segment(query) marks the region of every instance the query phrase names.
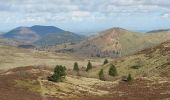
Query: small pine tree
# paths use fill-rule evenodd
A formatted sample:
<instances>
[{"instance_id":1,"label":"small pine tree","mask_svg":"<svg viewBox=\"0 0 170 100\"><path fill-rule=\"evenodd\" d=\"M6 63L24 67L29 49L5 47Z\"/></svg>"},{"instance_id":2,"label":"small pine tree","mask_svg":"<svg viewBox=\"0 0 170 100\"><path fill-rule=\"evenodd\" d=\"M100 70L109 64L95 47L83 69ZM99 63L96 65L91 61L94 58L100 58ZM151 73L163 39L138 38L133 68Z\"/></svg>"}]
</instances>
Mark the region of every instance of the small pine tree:
<instances>
[{"instance_id":1,"label":"small pine tree","mask_svg":"<svg viewBox=\"0 0 170 100\"><path fill-rule=\"evenodd\" d=\"M60 65L56 65L55 69L54 70L54 74L48 77L48 80L51 81L56 82L60 82L64 80L62 79L65 79L66 74L66 70L65 66Z\"/></svg>"},{"instance_id":2,"label":"small pine tree","mask_svg":"<svg viewBox=\"0 0 170 100\"><path fill-rule=\"evenodd\" d=\"M103 63L103 65L107 64L108 62L108 60L106 58Z\"/></svg>"},{"instance_id":3,"label":"small pine tree","mask_svg":"<svg viewBox=\"0 0 170 100\"><path fill-rule=\"evenodd\" d=\"M99 74L99 79L105 81L103 69L100 70L98 76Z\"/></svg>"},{"instance_id":4,"label":"small pine tree","mask_svg":"<svg viewBox=\"0 0 170 100\"><path fill-rule=\"evenodd\" d=\"M78 72L79 70L78 63L76 62L75 61L73 70Z\"/></svg>"},{"instance_id":5,"label":"small pine tree","mask_svg":"<svg viewBox=\"0 0 170 100\"><path fill-rule=\"evenodd\" d=\"M109 75L112 76L116 76L117 74L117 70L115 66L111 64L109 70Z\"/></svg>"},{"instance_id":6,"label":"small pine tree","mask_svg":"<svg viewBox=\"0 0 170 100\"><path fill-rule=\"evenodd\" d=\"M128 74L127 81L131 81L132 79L132 78L131 74Z\"/></svg>"},{"instance_id":7,"label":"small pine tree","mask_svg":"<svg viewBox=\"0 0 170 100\"><path fill-rule=\"evenodd\" d=\"M90 61L89 60L86 70L86 72L90 70L91 68L92 70L92 65Z\"/></svg>"}]
</instances>

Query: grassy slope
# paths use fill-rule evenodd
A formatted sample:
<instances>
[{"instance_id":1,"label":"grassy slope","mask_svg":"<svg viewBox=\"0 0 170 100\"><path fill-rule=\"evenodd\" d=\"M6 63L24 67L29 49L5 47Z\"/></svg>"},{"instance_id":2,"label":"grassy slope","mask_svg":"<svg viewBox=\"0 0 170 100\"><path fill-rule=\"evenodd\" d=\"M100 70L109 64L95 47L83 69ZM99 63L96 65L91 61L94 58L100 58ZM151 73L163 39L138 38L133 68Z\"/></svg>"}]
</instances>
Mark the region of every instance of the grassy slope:
<instances>
[{"instance_id":1,"label":"grassy slope","mask_svg":"<svg viewBox=\"0 0 170 100\"><path fill-rule=\"evenodd\" d=\"M0 38L0 44L5 45L9 45L16 46L20 44L18 41L10 40L11 39Z\"/></svg>"},{"instance_id":2,"label":"grassy slope","mask_svg":"<svg viewBox=\"0 0 170 100\"><path fill-rule=\"evenodd\" d=\"M122 49L121 48L122 55L125 55L130 54L135 52L139 49L141 49L143 44L144 44L144 42L146 41L141 38L145 35L141 33L127 31L123 31L124 34L120 35L119 39Z\"/></svg>"},{"instance_id":3,"label":"grassy slope","mask_svg":"<svg viewBox=\"0 0 170 100\"><path fill-rule=\"evenodd\" d=\"M125 30L120 30L122 31L120 32L125 34L121 34L119 38L120 43L122 48L121 51L122 49L122 55L126 55L133 54L138 51L142 50L146 48L155 46L170 39L170 31L167 31L154 33L142 34L144 33L133 32Z\"/></svg>"},{"instance_id":4,"label":"grassy slope","mask_svg":"<svg viewBox=\"0 0 170 100\"><path fill-rule=\"evenodd\" d=\"M129 30L120 29L119 31L119 35L118 40L120 43L122 48L121 49L122 55L127 55L132 54L136 52L144 49L150 47L152 47L166 41L170 39L170 31L159 32L155 33L150 33L146 34L137 32L127 31ZM104 33L105 34L110 33L113 31L109 30L102 33Z\"/></svg>"},{"instance_id":5,"label":"grassy slope","mask_svg":"<svg viewBox=\"0 0 170 100\"><path fill-rule=\"evenodd\" d=\"M4 46L0 45L0 69L5 69L17 67L23 66L36 65L46 65L54 67L56 64L60 64L64 65L68 68L71 68L72 70L74 62L78 62L80 66L86 66L87 63L89 59L87 58L82 58L74 56L66 55L68 54L55 53L42 51L32 50L25 49L13 47L11 46ZM98 65L102 63L102 59L98 59L99 58L95 59L91 59L91 60L94 65Z\"/></svg>"},{"instance_id":6,"label":"grassy slope","mask_svg":"<svg viewBox=\"0 0 170 100\"><path fill-rule=\"evenodd\" d=\"M118 76L114 78L108 76L108 71L110 63L104 66L99 66L95 68L90 71L88 77L94 77L98 78L98 74L99 70L103 68L105 73L104 73L106 78L109 80L116 79L121 77L125 75L132 74L133 77L148 76L159 76L163 73L168 73L170 70L168 67L170 67L169 63L170 61L170 52L169 54L170 46L170 41L168 42L167 42L155 47L147 49L137 54L130 56L113 60L111 63L116 66L116 67L118 71ZM136 69L130 68L135 65L139 65L142 66L138 69ZM169 76L169 74L165 75L168 76ZM160 68L160 72L159 70Z\"/></svg>"}]
</instances>

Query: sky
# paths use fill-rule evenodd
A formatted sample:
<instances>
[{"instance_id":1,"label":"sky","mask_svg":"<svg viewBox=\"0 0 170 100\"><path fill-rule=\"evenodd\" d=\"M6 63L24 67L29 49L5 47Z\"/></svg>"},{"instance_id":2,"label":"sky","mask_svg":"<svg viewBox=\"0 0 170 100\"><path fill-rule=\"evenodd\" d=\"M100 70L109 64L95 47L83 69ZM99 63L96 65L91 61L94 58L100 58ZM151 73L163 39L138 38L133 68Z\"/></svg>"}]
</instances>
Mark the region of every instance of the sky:
<instances>
[{"instance_id":1,"label":"sky","mask_svg":"<svg viewBox=\"0 0 170 100\"><path fill-rule=\"evenodd\" d=\"M143 31L145 30L164 29L170 28L170 0L0 0L0 31L7 31L13 28L20 26L44 25L53 25L68 31L84 33L100 31L106 29L114 27L119 27L131 30L138 30Z\"/></svg>"}]
</instances>

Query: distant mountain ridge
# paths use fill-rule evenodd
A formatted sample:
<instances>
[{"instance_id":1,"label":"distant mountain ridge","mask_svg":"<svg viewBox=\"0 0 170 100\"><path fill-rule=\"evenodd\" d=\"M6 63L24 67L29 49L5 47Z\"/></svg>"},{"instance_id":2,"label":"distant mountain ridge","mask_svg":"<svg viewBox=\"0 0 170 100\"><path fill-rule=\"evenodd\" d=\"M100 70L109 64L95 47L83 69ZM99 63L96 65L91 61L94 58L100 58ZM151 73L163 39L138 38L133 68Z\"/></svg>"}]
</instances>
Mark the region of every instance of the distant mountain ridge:
<instances>
[{"instance_id":1,"label":"distant mountain ridge","mask_svg":"<svg viewBox=\"0 0 170 100\"><path fill-rule=\"evenodd\" d=\"M146 33L152 33L165 32L170 31L170 29L161 29L157 30L153 30Z\"/></svg>"},{"instance_id":2,"label":"distant mountain ridge","mask_svg":"<svg viewBox=\"0 0 170 100\"><path fill-rule=\"evenodd\" d=\"M84 36L80 35L67 31L61 29L53 26L46 26L34 25L36 26L28 27L19 27L8 32L9 33L3 34L3 37L13 39L18 41L19 40L23 41L29 44L35 44L33 45L43 46L43 49L47 49L52 51L68 53L85 56L92 57L119 57L128 55L144 49L150 47L157 45L170 39L170 31L168 30L150 31L152 32L148 34L144 33L130 31L122 28L116 27L108 29L97 34L86 38Z\"/></svg>"},{"instance_id":3,"label":"distant mountain ridge","mask_svg":"<svg viewBox=\"0 0 170 100\"><path fill-rule=\"evenodd\" d=\"M31 43L39 45L52 45L61 43L70 42L77 42L81 40L81 39L85 37L81 35L80 35L70 32L63 30L54 26L45 26L39 25L35 25L31 27L18 27L2 35L2 37L11 39L15 40L19 40L25 43ZM67 35L67 37L63 37L66 35ZM55 39L54 37L59 37ZM44 41L45 43L42 42Z\"/></svg>"}]
</instances>

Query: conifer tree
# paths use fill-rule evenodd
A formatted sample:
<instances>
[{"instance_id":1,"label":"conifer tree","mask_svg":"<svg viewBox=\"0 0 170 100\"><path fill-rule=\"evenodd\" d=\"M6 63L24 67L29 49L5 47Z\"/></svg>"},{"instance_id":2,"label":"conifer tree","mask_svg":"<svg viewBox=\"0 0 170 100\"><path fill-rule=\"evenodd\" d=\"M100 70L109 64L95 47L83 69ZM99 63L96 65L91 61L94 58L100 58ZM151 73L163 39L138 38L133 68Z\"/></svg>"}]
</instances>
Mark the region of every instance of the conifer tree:
<instances>
[{"instance_id":1,"label":"conifer tree","mask_svg":"<svg viewBox=\"0 0 170 100\"><path fill-rule=\"evenodd\" d=\"M109 70L109 75L112 76L116 76L117 75L117 71L116 67L112 64L111 63Z\"/></svg>"},{"instance_id":2,"label":"conifer tree","mask_svg":"<svg viewBox=\"0 0 170 100\"><path fill-rule=\"evenodd\" d=\"M128 74L127 81L131 81L132 79L132 78L131 74Z\"/></svg>"},{"instance_id":3,"label":"conifer tree","mask_svg":"<svg viewBox=\"0 0 170 100\"><path fill-rule=\"evenodd\" d=\"M78 72L79 70L78 63L76 62L75 61L73 70Z\"/></svg>"},{"instance_id":4,"label":"conifer tree","mask_svg":"<svg viewBox=\"0 0 170 100\"><path fill-rule=\"evenodd\" d=\"M106 58L103 63L103 65L107 64L108 62L108 60Z\"/></svg>"},{"instance_id":5,"label":"conifer tree","mask_svg":"<svg viewBox=\"0 0 170 100\"><path fill-rule=\"evenodd\" d=\"M89 61L87 65L86 72L88 72L91 68L92 70L92 65L90 61Z\"/></svg>"},{"instance_id":6,"label":"conifer tree","mask_svg":"<svg viewBox=\"0 0 170 100\"><path fill-rule=\"evenodd\" d=\"M64 80L62 79L65 79L66 74L66 70L65 66L60 65L56 65L56 68L55 66L53 75L49 76L48 79L50 81L56 82L60 82Z\"/></svg>"},{"instance_id":7,"label":"conifer tree","mask_svg":"<svg viewBox=\"0 0 170 100\"><path fill-rule=\"evenodd\" d=\"M99 74L99 79L105 81L103 69L100 70L98 76Z\"/></svg>"}]
</instances>

